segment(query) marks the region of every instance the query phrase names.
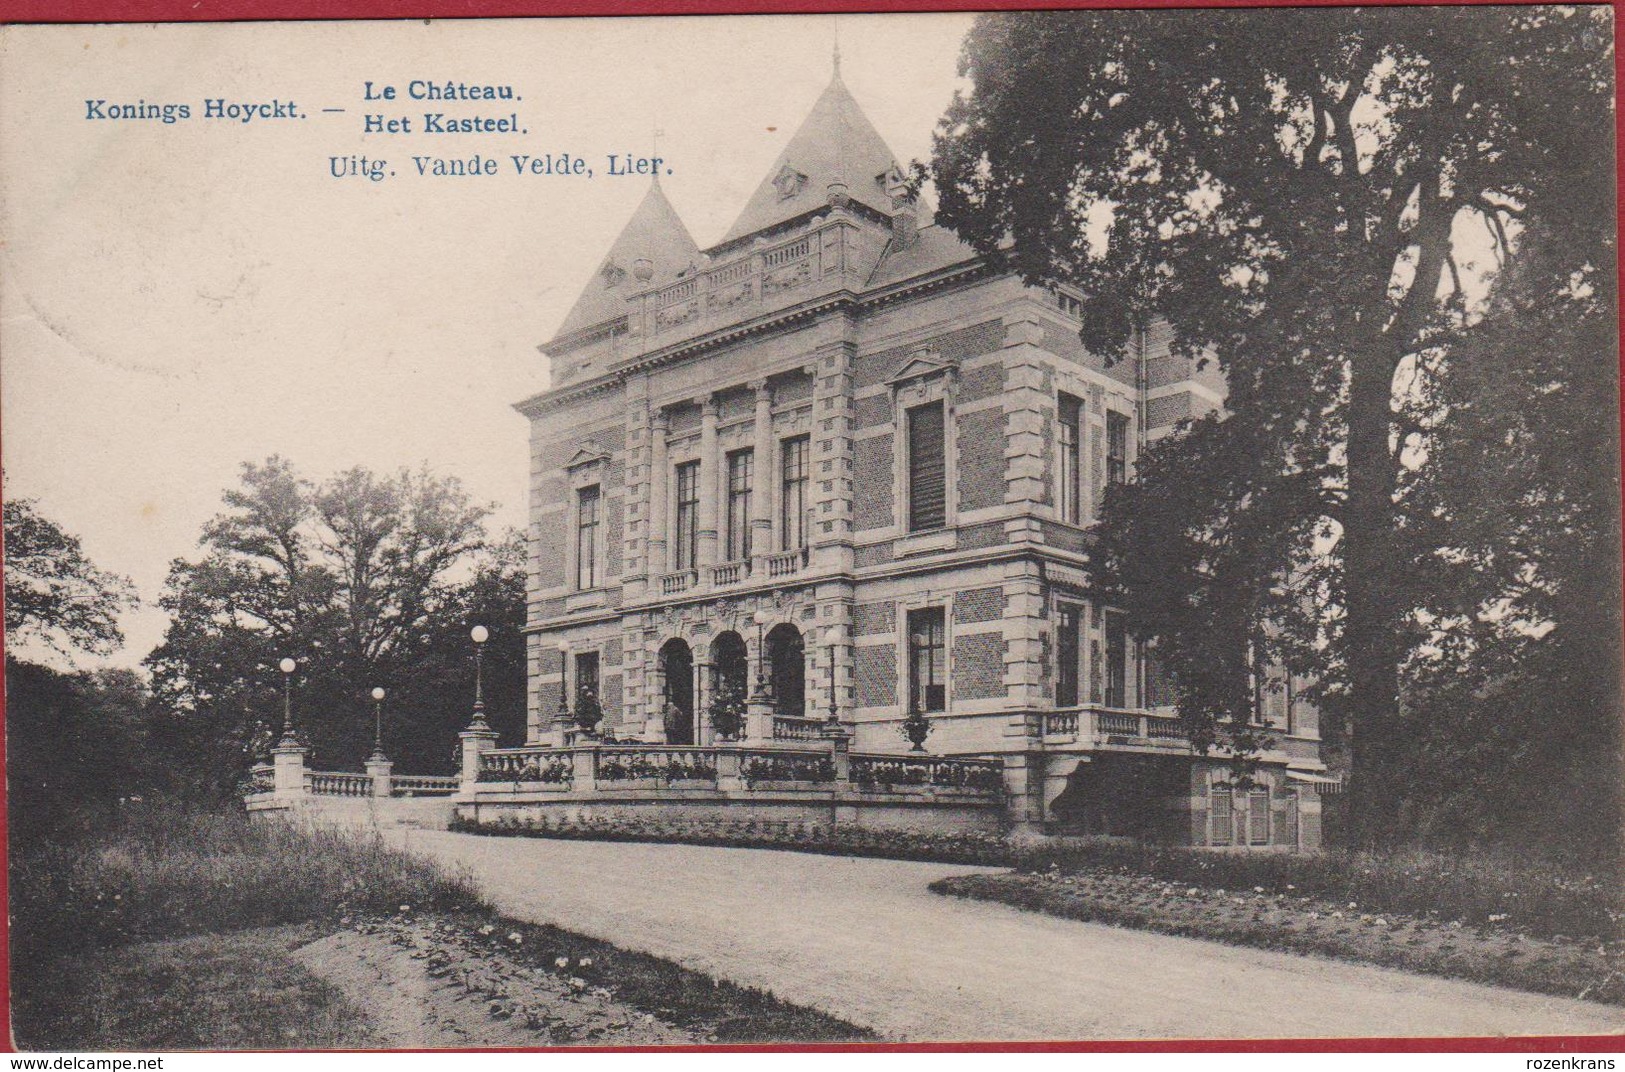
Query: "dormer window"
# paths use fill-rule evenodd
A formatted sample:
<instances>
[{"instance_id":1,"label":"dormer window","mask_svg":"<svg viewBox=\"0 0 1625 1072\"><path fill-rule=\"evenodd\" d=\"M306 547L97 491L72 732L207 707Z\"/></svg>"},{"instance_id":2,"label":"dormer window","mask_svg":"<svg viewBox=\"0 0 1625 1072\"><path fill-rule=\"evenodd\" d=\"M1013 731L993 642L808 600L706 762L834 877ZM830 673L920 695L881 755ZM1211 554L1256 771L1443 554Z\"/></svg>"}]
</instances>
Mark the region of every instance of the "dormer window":
<instances>
[{"instance_id":1,"label":"dormer window","mask_svg":"<svg viewBox=\"0 0 1625 1072\"><path fill-rule=\"evenodd\" d=\"M808 177L786 164L773 181L780 200L787 200L796 196L804 188Z\"/></svg>"},{"instance_id":2,"label":"dormer window","mask_svg":"<svg viewBox=\"0 0 1625 1072\"><path fill-rule=\"evenodd\" d=\"M626 276L627 272L613 261L613 259L605 262L599 273L606 289L615 287L623 281Z\"/></svg>"}]
</instances>

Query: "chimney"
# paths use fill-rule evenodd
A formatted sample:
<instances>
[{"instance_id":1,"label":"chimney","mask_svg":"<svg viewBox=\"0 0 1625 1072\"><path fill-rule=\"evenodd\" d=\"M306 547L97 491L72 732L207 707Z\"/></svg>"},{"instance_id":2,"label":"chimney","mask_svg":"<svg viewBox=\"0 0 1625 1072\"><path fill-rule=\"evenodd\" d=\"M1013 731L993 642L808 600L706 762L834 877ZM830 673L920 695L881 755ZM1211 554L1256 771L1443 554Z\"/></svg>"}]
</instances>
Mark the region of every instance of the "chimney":
<instances>
[{"instance_id":1,"label":"chimney","mask_svg":"<svg viewBox=\"0 0 1625 1072\"><path fill-rule=\"evenodd\" d=\"M886 192L890 198L892 207L892 225L895 246L905 249L914 243L917 233L917 211L914 197L901 172L894 167L887 176Z\"/></svg>"}]
</instances>

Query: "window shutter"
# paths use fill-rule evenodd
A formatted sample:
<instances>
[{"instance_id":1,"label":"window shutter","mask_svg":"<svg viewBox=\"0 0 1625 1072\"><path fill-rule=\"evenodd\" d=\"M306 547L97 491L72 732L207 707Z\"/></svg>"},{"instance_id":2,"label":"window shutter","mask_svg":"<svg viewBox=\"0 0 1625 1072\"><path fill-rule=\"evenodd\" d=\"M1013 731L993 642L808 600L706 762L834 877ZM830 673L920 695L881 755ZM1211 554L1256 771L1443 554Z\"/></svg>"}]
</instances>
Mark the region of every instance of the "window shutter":
<instances>
[{"instance_id":1,"label":"window shutter","mask_svg":"<svg viewBox=\"0 0 1625 1072\"><path fill-rule=\"evenodd\" d=\"M946 504L943 407L939 402L909 410L908 418L909 454L910 530L941 528L946 524Z\"/></svg>"}]
</instances>

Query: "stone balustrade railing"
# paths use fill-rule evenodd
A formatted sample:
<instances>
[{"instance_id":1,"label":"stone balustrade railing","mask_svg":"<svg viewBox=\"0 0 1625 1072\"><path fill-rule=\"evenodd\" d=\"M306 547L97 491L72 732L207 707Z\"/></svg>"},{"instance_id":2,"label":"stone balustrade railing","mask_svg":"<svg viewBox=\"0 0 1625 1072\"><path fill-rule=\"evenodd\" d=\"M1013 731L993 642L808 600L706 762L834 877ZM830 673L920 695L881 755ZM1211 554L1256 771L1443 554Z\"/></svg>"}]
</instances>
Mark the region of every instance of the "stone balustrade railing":
<instances>
[{"instance_id":1,"label":"stone balustrade railing","mask_svg":"<svg viewBox=\"0 0 1625 1072\"><path fill-rule=\"evenodd\" d=\"M396 796L423 796L450 795L458 791L460 779L453 775L444 776L434 775L392 775L391 780L391 793Z\"/></svg>"},{"instance_id":2,"label":"stone balustrade railing","mask_svg":"<svg viewBox=\"0 0 1625 1072\"><path fill-rule=\"evenodd\" d=\"M1182 745L1188 741L1188 734L1178 716L1141 710L1108 708L1091 705L1078 708L1047 712L1043 715L1043 733L1046 738L1073 738L1087 736L1101 742L1109 742L1114 738L1125 738L1140 742L1169 742Z\"/></svg>"},{"instance_id":3,"label":"stone balustrade railing","mask_svg":"<svg viewBox=\"0 0 1625 1072\"><path fill-rule=\"evenodd\" d=\"M321 796L339 796L358 797L374 795L373 779L369 775L335 772L312 772L307 776L311 794Z\"/></svg>"},{"instance_id":4,"label":"stone balustrade railing","mask_svg":"<svg viewBox=\"0 0 1625 1072\"><path fill-rule=\"evenodd\" d=\"M825 720L776 715L773 719L772 735L775 740L814 741L822 738L827 726Z\"/></svg>"},{"instance_id":5,"label":"stone balustrade railing","mask_svg":"<svg viewBox=\"0 0 1625 1072\"><path fill-rule=\"evenodd\" d=\"M841 742L829 741L824 749L799 744L771 747L724 744L711 747L582 743L569 746L490 749L478 753L478 773L473 785L464 784L464 792L482 801L497 801L515 794L568 793L581 800L583 794L701 790L734 794L773 789L830 789L861 793L931 793L950 789L964 797L996 800L1003 793L1004 766L1002 760L901 754L850 754Z\"/></svg>"}]
</instances>

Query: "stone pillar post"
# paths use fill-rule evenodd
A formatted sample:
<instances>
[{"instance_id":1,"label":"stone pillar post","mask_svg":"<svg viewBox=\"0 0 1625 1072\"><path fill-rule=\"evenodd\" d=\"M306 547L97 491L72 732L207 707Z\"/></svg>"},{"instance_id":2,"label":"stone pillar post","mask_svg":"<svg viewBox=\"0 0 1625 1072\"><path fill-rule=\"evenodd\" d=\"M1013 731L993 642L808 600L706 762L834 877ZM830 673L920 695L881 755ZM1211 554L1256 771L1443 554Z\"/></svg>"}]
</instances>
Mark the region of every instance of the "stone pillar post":
<instances>
[{"instance_id":1,"label":"stone pillar post","mask_svg":"<svg viewBox=\"0 0 1625 1072\"><path fill-rule=\"evenodd\" d=\"M595 792L597 788L596 773L597 748L589 743L572 749L571 755L572 769L572 791L577 793L588 792Z\"/></svg>"},{"instance_id":2,"label":"stone pillar post","mask_svg":"<svg viewBox=\"0 0 1625 1072\"><path fill-rule=\"evenodd\" d=\"M479 729L471 728L463 731L459 734L462 752L460 787L460 796L471 798L474 795L480 769L480 758L482 753L494 748L498 735L495 731L488 728Z\"/></svg>"},{"instance_id":3,"label":"stone pillar post","mask_svg":"<svg viewBox=\"0 0 1625 1072\"><path fill-rule=\"evenodd\" d=\"M367 774L372 780L372 796L380 798L389 798L392 794L392 762L380 753L376 753L366 761L365 768Z\"/></svg>"},{"instance_id":4,"label":"stone pillar post","mask_svg":"<svg viewBox=\"0 0 1625 1072\"><path fill-rule=\"evenodd\" d=\"M777 468L772 431L772 395L766 379L751 381L750 385L755 391L755 409L753 431L753 470L752 507L750 519L752 558L758 565L775 549L772 537L774 489L777 485ZM765 575L765 569L752 568L757 577Z\"/></svg>"},{"instance_id":5,"label":"stone pillar post","mask_svg":"<svg viewBox=\"0 0 1625 1072\"><path fill-rule=\"evenodd\" d=\"M304 797L306 791L306 780L305 761L309 749L285 737L284 742L272 749L273 765L273 791L276 798L291 800Z\"/></svg>"},{"instance_id":6,"label":"stone pillar post","mask_svg":"<svg viewBox=\"0 0 1625 1072\"><path fill-rule=\"evenodd\" d=\"M726 477L718 455L718 411L715 395L707 395L699 400L702 420L698 481L699 507L697 542L697 566L700 570L702 583L708 580L708 568L718 563L718 529L719 503L726 493L725 484Z\"/></svg>"},{"instance_id":7,"label":"stone pillar post","mask_svg":"<svg viewBox=\"0 0 1625 1072\"><path fill-rule=\"evenodd\" d=\"M645 567L650 579L650 591L657 591L658 577L670 571L667 549L670 527L668 487L670 478L667 437L670 419L664 410L656 410L651 419L648 509L646 518Z\"/></svg>"},{"instance_id":8,"label":"stone pillar post","mask_svg":"<svg viewBox=\"0 0 1625 1072\"><path fill-rule=\"evenodd\" d=\"M760 695L753 695L747 703L747 724L745 738L747 743L760 745L771 743L773 736L774 703L769 699Z\"/></svg>"}]
</instances>

